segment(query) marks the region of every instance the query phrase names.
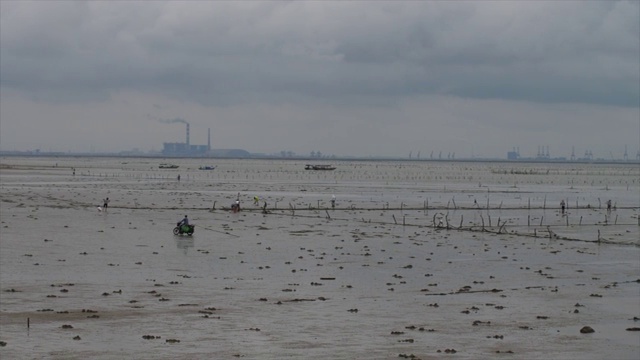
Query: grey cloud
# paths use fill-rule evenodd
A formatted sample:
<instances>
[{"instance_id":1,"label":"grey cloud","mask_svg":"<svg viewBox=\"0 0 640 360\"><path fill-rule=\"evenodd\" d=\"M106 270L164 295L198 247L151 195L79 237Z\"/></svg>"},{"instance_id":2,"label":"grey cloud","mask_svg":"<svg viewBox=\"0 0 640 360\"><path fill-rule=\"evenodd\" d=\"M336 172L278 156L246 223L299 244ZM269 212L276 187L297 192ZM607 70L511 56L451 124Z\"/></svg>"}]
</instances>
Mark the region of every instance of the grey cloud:
<instances>
[{"instance_id":1,"label":"grey cloud","mask_svg":"<svg viewBox=\"0 0 640 360\"><path fill-rule=\"evenodd\" d=\"M190 2L56 2L45 3L2 2L0 85L46 101L81 101L105 98L114 92L130 90L157 93L212 105L230 105L248 102L318 101L337 104L393 102L404 96L433 94L485 99L509 99L538 102L582 102L637 107L640 95L639 42L639 3L634 1L580 2L404 2L381 3L273 2L262 3Z\"/></svg>"}]
</instances>

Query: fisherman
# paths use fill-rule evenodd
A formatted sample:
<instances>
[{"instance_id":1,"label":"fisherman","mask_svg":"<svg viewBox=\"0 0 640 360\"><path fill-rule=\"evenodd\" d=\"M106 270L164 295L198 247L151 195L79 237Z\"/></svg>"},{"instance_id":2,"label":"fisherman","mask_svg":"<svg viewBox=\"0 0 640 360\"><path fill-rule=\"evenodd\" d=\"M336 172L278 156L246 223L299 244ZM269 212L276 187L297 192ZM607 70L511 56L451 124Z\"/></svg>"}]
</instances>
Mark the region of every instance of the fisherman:
<instances>
[{"instance_id":1,"label":"fisherman","mask_svg":"<svg viewBox=\"0 0 640 360\"><path fill-rule=\"evenodd\" d=\"M259 198L256 194L253 199L254 199L254 205L259 205Z\"/></svg>"},{"instance_id":2,"label":"fisherman","mask_svg":"<svg viewBox=\"0 0 640 360\"><path fill-rule=\"evenodd\" d=\"M108 205L110 201L110 199L108 197L103 200L103 209L106 211L108 207Z\"/></svg>"}]
</instances>

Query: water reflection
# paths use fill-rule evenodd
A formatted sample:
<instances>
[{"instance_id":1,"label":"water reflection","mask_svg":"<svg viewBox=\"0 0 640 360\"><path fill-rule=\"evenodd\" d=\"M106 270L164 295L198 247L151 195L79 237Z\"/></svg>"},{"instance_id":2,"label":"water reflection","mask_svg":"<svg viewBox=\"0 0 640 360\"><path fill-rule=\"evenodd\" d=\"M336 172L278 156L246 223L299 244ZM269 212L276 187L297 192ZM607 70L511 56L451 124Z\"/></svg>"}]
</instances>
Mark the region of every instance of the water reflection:
<instances>
[{"instance_id":1,"label":"water reflection","mask_svg":"<svg viewBox=\"0 0 640 360\"><path fill-rule=\"evenodd\" d=\"M176 236L175 239L176 245L178 249L182 249L184 254L186 255L188 251L189 248L193 248L194 246L194 238L190 236L186 237Z\"/></svg>"}]
</instances>

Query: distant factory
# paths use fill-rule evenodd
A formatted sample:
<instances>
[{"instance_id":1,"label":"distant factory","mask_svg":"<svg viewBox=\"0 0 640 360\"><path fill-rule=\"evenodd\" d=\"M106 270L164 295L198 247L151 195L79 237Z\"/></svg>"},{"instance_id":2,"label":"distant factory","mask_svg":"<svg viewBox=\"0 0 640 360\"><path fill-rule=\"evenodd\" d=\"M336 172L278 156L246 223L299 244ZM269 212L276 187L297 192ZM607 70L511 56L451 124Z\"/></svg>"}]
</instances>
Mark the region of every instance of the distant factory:
<instances>
[{"instance_id":1,"label":"distant factory","mask_svg":"<svg viewBox=\"0 0 640 360\"><path fill-rule=\"evenodd\" d=\"M177 118L179 119L167 120L160 120L164 123L182 123L186 125L186 142L167 142L163 143L162 155L174 157L223 157L246 158L251 156L250 152L240 149L211 149L211 133L210 128L208 129L206 145L192 145L190 142L190 124L184 120Z\"/></svg>"},{"instance_id":2,"label":"distant factory","mask_svg":"<svg viewBox=\"0 0 640 360\"><path fill-rule=\"evenodd\" d=\"M186 143L176 142L167 142L163 143L163 147L162 154L169 156L200 156L207 155L211 150L211 144L210 129L208 129L208 138L207 145L194 145L190 144L190 125L185 121L179 121L186 124Z\"/></svg>"}]
</instances>

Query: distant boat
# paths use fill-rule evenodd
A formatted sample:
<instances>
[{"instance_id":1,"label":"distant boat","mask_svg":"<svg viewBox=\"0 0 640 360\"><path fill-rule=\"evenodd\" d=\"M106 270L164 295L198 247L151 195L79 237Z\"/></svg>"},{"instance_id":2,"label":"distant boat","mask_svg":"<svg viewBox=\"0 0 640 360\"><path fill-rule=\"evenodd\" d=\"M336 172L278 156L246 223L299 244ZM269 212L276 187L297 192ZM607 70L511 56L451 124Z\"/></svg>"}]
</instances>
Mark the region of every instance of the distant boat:
<instances>
[{"instance_id":1,"label":"distant boat","mask_svg":"<svg viewBox=\"0 0 640 360\"><path fill-rule=\"evenodd\" d=\"M325 165L314 165L308 164L305 166L305 170L335 170L336 168L335 166L329 165L323 164Z\"/></svg>"},{"instance_id":2,"label":"distant boat","mask_svg":"<svg viewBox=\"0 0 640 360\"><path fill-rule=\"evenodd\" d=\"M217 167L215 166L201 166L200 165L199 170L213 170Z\"/></svg>"},{"instance_id":3,"label":"distant boat","mask_svg":"<svg viewBox=\"0 0 640 360\"><path fill-rule=\"evenodd\" d=\"M163 163L159 165L159 168L164 169L175 169L179 167L178 165Z\"/></svg>"}]
</instances>

